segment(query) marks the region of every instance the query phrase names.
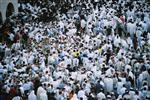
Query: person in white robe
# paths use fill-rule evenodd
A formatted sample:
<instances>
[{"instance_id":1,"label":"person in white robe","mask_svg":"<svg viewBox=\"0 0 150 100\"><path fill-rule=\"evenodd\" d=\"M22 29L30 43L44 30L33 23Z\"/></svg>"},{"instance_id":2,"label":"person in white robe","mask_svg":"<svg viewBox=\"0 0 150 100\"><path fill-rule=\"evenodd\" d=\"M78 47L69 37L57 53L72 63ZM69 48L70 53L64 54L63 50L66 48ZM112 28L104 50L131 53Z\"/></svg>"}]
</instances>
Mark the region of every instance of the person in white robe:
<instances>
[{"instance_id":1,"label":"person in white robe","mask_svg":"<svg viewBox=\"0 0 150 100\"><path fill-rule=\"evenodd\" d=\"M46 90L42 87L40 86L37 91L37 100L48 100L48 98Z\"/></svg>"},{"instance_id":2,"label":"person in white robe","mask_svg":"<svg viewBox=\"0 0 150 100\"><path fill-rule=\"evenodd\" d=\"M102 92L101 92L97 94L97 99L100 100L105 100L106 98L105 94Z\"/></svg>"},{"instance_id":3,"label":"person in white robe","mask_svg":"<svg viewBox=\"0 0 150 100\"><path fill-rule=\"evenodd\" d=\"M136 32L136 27L137 29L136 22L135 24L132 20L131 22L127 23L127 31L130 35L132 40L133 40L135 32Z\"/></svg>"},{"instance_id":4,"label":"person in white robe","mask_svg":"<svg viewBox=\"0 0 150 100\"><path fill-rule=\"evenodd\" d=\"M104 80L105 85L106 89L106 91L111 92L113 91L113 79L110 77L105 77Z\"/></svg>"},{"instance_id":5,"label":"person in white robe","mask_svg":"<svg viewBox=\"0 0 150 100\"><path fill-rule=\"evenodd\" d=\"M35 94L33 89L28 96L28 100L37 100L37 96Z\"/></svg>"},{"instance_id":6,"label":"person in white robe","mask_svg":"<svg viewBox=\"0 0 150 100\"><path fill-rule=\"evenodd\" d=\"M85 95L85 91L81 90L79 90L77 95L80 100L82 97L83 100L87 100L87 96Z\"/></svg>"}]
</instances>

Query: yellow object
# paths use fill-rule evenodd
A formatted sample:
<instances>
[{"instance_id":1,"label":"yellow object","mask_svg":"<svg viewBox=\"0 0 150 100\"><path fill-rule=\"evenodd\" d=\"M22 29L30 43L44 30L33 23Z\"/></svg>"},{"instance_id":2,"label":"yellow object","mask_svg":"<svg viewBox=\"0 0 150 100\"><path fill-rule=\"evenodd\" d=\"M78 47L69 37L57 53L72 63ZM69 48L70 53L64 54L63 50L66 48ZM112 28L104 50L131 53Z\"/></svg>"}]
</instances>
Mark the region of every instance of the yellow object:
<instances>
[{"instance_id":1,"label":"yellow object","mask_svg":"<svg viewBox=\"0 0 150 100\"><path fill-rule=\"evenodd\" d=\"M102 48L99 48L98 51L99 54L103 53L102 52Z\"/></svg>"},{"instance_id":2,"label":"yellow object","mask_svg":"<svg viewBox=\"0 0 150 100\"><path fill-rule=\"evenodd\" d=\"M80 56L80 52L78 51L73 53L74 57L79 57Z\"/></svg>"}]
</instances>

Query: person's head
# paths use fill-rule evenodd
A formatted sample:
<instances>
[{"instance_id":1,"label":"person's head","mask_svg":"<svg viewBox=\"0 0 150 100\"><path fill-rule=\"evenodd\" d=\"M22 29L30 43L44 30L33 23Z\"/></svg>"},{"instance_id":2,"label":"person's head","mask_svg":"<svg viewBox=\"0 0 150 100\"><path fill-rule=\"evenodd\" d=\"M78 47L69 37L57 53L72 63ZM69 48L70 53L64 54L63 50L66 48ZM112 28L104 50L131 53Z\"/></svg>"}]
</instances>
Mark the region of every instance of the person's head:
<instances>
[{"instance_id":1,"label":"person's head","mask_svg":"<svg viewBox=\"0 0 150 100\"><path fill-rule=\"evenodd\" d=\"M145 91L148 89L145 87L142 89Z\"/></svg>"},{"instance_id":2,"label":"person's head","mask_svg":"<svg viewBox=\"0 0 150 100\"><path fill-rule=\"evenodd\" d=\"M48 87L52 86L50 85L52 84L48 83Z\"/></svg>"},{"instance_id":3,"label":"person's head","mask_svg":"<svg viewBox=\"0 0 150 100\"><path fill-rule=\"evenodd\" d=\"M124 83L123 86L124 87L126 87Z\"/></svg>"},{"instance_id":4,"label":"person's head","mask_svg":"<svg viewBox=\"0 0 150 100\"><path fill-rule=\"evenodd\" d=\"M135 92L136 95L139 95L139 91L137 89Z\"/></svg>"},{"instance_id":5,"label":"person's head","mask_svg":"<svg viewBox=\"0 0 150 100\"><path fill-rule=\"evenodd\" d=\"M143 81L143 86L146 86L147 84L147 79L145 79L144 83Z\"/></svg>"},{"instance_id":6,"label":"person's head","mask_svg":"<svg viewBox=\"0 0 150 100\"><path fill-rule=\"evenodd\" d=\"M148 74L150 74L150 68L148 68L147 72L148 70Z\"/></svg>"},{"instance_id":7,"label":"person's head","mask_svg":"<svg viewBox=\"0 0 150 100\"><path fill-rule=\"evenodd\" d=\"M63 94L62 93L61 89L59 92L59 95Z\"/></svg>"},{"instance_id":8,"label":"person's head","mask_svg":"<svg viewBox=\"0 0 150 100\"><path fill-rule=\"evenodd\" d=\"M81 96L79 100L83 100L83 98Z\"/></svg>"},{"instance_id":9,"label":"person's head","mask_svg":"<svg viewBox=\"0 0 150 100\"><path fill-rule=\"evenodd\" d=\"M107 100L111 100L111 95L107 95Z\"/></svg>"},{"instance_id":10,"label":"person's head","mask_svg":"<svg viewBox=\"0 0 150 100\"><path fill-rule=\"evenodd\" d=\"M70 93L73 95L74 93L73 89Z\"/></svg>"}]
</instances>

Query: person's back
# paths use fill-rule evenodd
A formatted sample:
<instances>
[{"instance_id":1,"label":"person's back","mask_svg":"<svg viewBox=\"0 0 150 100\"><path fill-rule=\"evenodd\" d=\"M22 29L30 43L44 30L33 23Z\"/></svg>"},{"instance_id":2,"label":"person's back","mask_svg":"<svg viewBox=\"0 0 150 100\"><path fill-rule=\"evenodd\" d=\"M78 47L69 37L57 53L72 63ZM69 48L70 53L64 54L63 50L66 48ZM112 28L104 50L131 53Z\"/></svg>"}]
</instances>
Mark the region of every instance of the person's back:
<instances>
[{"instance_id":1,"label":"person's back","mask_svg":"<svg viewBox=\"0 0 150 100\"><path fill-rule=\"evenodd\" d=\"M83 96L84 94L85 96L85 92L83 90L79 90L77 95L78 97L79 98Z\"/></svg>"},{"instance_id":2,"label":"person's back","mask_svg":"<svg viewBox=\"0 0 150 100\"><path fill-rule=\"evenodd\" d=\"M141 99L138 91L136 91L134 97L133 95L133 100L140 100Z\"/></svg>"},{"instance_id":3,"label":"person's back","mask_svg":"<svg viewBox=\"0 0 150 100\"><path fill-rule=\"evenodd\" d=\"M134 34L132 32L133 24L130 22L128 22L127 25L127 31L130 35L130 36ZM133 38L132 36L131 38Z\"/></svg>"},{"instance_id":4,"label":"person's back","mask_svg":"<svg viewBox=\"0 0 150 100\"><path fill-rule=\"evenodd\" d=\"M100 100L105 100L106 98L105 94L102 92L101 92L97 94L97 99Z\"/></svg>"},{"instance_id":5,"label":"person's back","mask_svg":"<svg viewBox=\"0 0 150 100\"><path fill-rule=\"evenodd\" d=\"M60 90L59 93L56 98L56 100L64 100L64 96L63 98L62 93Z\"/></svg>"},{"instance_id":6,"label":"person's back","mask_svg":"<svg viewBox=\"0 0 150 100\"><path fill-rule=\"evenodd\" d=\"M146 71L145 71L142 73L143 79L146 79L148 83L148 86L150 86L150 68Z\"/></svg>"},{"instance_id":7,"label":"person's back","mask_svg":"<svg viewBox=\"0 0 150 100\"><path fill-rule=\"evenodd\" d=\"M18 96L15 96L15 98L14 96L12 100L23 100L22 97Z\"/></svg>"},{"instance_id":8,"label":"person's back","mask_svg":"<svg viewBox=\"0 0 150 100\"><path fill-rule=\"evenodd\" d=\"M80 24L81 28L81 31L84 32L85 30L86 25L86 21L83 19L82 19Z\"/></svg>"},{"instance_id":9,"label":"person's back","mask_svg":"<svg viewBox=\"0 0 150 100\"><path fill-rule=\"evenodd\" d=\"M119 78L117 85L117 93L119 94L122 87L123 87L123 83Z\"/></svg>"},{"instance_id":10,"label":"person's back","mask_svg":"<svg viewBox=\"0 0 150 100\"><path fill-rule=\"evenodd\" d=\"M48 97L46 93L41 93L40 96L40 100L48 100Z\"/></svg>"},{"instance_id":11,"label":"person's back","mask_svg":"<svg viewBox=\"0 0 150 100\"><path fill-rule=\"evenodd\" d=\"M150 32L150 21L148 22L147 23L147 32Z\"/></svg>"},{"instance_id":12,"label":"person's back","mask_svg":"<svg viewBox=\"0 0 150 100\"><path fill-rule=\"evenodd\" d=\"M135 33L136 29L136 24L132 22L131 25L130 33L131 32L133 35Z\"/></svg>"},{"instance_id":13,"label":"person's back","mask_svg":"<svg viewBox=\"0 0 150 100\"><path fill-rule=\"evenodd\" d=\"M38 87L37 92L37 99L40 100L41 96L42 93L46 91L42 88L44 87L39 86L41 87ZM43 95L42 94L42 96L43 96Z\"/></svg>"},{"instance_id":14,"label":"person's back","mask_svg":"<svg viewBox=\"0 0 150 100\"><path fill-rule=\"evenodd\" d=\"M125 85L123 85L123 86L120 90L119 95L123 95L124 94L126 90Z\"/></svg>"},{"instance_id":15,"label":"person's back","mask_svg":"<svg viewBox=\"0 0 150 100\"><path fill-rule=\"evenodd\" d=\"M35 94L34 95L34 91L33 91L29 94L28 99L29 100L37 100L37 98Z\"/></svg>"}]
</instances>

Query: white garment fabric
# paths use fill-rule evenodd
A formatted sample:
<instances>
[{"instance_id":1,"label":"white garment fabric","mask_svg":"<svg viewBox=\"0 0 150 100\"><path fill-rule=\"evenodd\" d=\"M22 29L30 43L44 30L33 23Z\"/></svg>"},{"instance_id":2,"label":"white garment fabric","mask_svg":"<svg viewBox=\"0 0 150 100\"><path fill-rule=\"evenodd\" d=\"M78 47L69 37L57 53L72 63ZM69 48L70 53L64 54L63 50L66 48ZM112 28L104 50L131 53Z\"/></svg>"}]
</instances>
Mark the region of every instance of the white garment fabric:
<instances>
[{"instance_id":1,"label":"white garment fabric","mask_svg":"<svg viewBox=\"0 0 150 100\"><path fill-rule=\"evenodd\" d=\"M31 92L28 97L28 100L37 100L37 96L35 95L34 91L31 91Z\"/></svg>"}]
</instances>

